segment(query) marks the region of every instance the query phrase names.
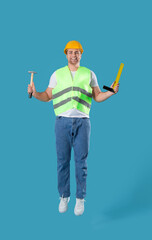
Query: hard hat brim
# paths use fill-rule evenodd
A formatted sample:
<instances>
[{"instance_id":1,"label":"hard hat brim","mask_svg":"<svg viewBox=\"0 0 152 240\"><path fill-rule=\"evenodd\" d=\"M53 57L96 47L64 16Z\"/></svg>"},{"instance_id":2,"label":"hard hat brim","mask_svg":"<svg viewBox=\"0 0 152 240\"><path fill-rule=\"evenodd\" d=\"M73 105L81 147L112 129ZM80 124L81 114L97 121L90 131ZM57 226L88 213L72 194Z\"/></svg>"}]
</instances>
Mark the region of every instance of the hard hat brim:
<instances>
[{"instance_id":1,"label":"hard hat brim","mask_svg":"<svg viewBox=\"0 0 152 240\"><path fill-rule=\"evenodd\" d=\"M67 49L79 49L81 51L81 55L83 53L83 49L81 44L77 41L73 40L73 41L68 42L65 47L64 52L66 55L67 53Z\"/></svg>"}]
</instances>

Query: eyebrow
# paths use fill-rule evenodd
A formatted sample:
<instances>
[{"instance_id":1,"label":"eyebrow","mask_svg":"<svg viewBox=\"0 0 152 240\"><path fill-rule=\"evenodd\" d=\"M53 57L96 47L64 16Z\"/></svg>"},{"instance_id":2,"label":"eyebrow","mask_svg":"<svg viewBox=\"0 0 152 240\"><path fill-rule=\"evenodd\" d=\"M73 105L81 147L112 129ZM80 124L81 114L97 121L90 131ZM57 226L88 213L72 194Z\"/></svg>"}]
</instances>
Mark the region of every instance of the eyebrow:
<instances>
[{"instance_id":1,"label":"eyebrow","mask_svg":"<svg viewBox=\"0 0 152 240\"><path fill-rule=\"evenodd\" d=\"M69 51L70 53L73 52L80 52L77 50L75 51Z\"/></svg>"}]
</instances>

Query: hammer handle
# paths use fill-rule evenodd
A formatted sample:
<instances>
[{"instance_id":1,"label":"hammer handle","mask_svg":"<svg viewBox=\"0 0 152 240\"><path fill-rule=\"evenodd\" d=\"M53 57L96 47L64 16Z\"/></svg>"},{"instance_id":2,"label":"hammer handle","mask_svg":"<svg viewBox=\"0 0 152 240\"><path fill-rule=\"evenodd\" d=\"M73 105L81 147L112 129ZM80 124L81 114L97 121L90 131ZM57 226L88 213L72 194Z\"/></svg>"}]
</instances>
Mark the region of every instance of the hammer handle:
<instances>
[{"instance_id":1,"label":"hammer handle","mask_svg":"<svg viewBox=\"0 0 152 240\"><path fill-rule=\"evenodd\" d=\"M124 65L122 62L120 65L120 67L116 78L113 88L113 90L118 83L120 79L120 78Z\"/></svg>"},{"instance_id":2,"label":"hammer handle","mask_svg":"<svg viewBox=\"0 0 152 240\"><path fill-rule=\"evenodd\" d=\"M29 98L32 98L32 93L29 93Z\"/></svg>"},{"instance_id":3,"label":"hammer handle","mask_svg":"<svg viewBox=\"0 0 152 240\"><path fill-rule=\"evenodd\" d=\"M34 73L31 73L31 81L30 84L32 88L33 82L33 77ZM29 93L29 98L32 98L32 93Z\"/></svg>"}]
</instances>

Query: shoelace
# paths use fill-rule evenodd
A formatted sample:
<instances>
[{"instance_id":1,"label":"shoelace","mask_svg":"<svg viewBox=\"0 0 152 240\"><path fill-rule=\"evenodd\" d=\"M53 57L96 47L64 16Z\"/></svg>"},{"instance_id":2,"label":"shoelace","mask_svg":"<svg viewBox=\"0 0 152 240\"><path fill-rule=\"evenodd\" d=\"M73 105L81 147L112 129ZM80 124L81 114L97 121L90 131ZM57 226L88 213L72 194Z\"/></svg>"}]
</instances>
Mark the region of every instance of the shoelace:
<instances>
[{"instance_id":1,"label":"shoelace","mask_svg":"<svg viewBox=\"0 0 152 240\"><path fill-rule=\"evenodd\" d=\"M87 201L84 199L77 199L76 202L77 207L81 207L84 203L85 202Z\"/></svg>"}]
</instances>

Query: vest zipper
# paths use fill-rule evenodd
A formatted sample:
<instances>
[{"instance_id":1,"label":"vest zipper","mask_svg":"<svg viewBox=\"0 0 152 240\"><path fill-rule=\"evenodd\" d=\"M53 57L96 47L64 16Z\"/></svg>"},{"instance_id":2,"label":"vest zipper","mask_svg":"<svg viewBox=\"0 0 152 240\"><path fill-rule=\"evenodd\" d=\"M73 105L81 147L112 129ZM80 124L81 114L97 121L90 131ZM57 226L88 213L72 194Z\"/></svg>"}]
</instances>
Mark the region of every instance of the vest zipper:
<instances>
[{"instance_id":1,"label":"vest zipper","mask_svg":"<svg viewBox=\"0 0 152 240\"><path fill-rule=\"evenodd\" d=\"M71 101L73 98L73 86L75 75L77 74L78 68L77 70L74 76L74 77L73 79L72 74L70 70L69 68L69 70L71 75L72 83L72 94Z\"/></svg>"}]
</instances>

